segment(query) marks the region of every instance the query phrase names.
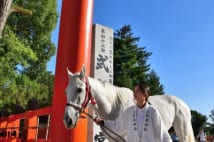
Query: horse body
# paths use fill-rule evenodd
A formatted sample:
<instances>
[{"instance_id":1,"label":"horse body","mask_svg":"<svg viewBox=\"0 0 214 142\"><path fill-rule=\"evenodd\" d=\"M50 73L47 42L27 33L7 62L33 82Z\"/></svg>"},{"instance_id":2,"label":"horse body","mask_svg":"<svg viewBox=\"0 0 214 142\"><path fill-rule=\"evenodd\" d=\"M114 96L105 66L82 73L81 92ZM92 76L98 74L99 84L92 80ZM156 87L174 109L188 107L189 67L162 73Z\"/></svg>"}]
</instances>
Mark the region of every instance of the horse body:
<instances>
[{"instance_id":1,"label":"horse body","mask_svg":"<svg viewBox=\"0 0 214 142\"><path fill-rule=\"evenodd\" d=\"M101 82L95 79L89 77L89 83L92 84L99 84L100 89L95 89L99 87L96 85L91 85L91 91L97 103L97 105L91 105L102 119L107 120L115 120L121 112L125 110L127 108L135 104L134 101L133 94L131 90L127 88L123 87L122 88L118 87L112 85L107 82Z\"/></svg>"},{"instance_id":2,"label":"horse body","mask_svg":"<svg viewBox=\"0 0 214 142\"><path fill-rule=\"evenodd\" d=\"M107 120L116 120L120 114L122 112L130 106L135 105L135 101L133 97L133 93L130 89L123 87L118 87L110 84L106 82L101 82L95 79L88 77L88 84L90 85L90 89L92 97L96 100L96 105L90 105L102 119ZM179 139L179 141L184 142L194 142L194 137L191 122L191 116L189 107L181 100L175 96L165 95L158 95L154 96L150 96L149 101L160 113L164 123L167 129L173 126ZM76 106L83 107L84 100L86 92L87 85L84 81L86 77L84 68L80 73L73 74L70 72L68 72L69 76L69 83L66 89L67 100L67 104L75 104ZM76 126L77 119L79 118L79 111L69 105L70 106L66 106L64 118L64 123L67 128L72 128Z\"/></svg>"},{"instance_id":3,"label":"horse body","mask_svg":"<svg viewBox=\"0 0 214 142\"><path fill-rule=\"evenodd\" d=\"M177 136L178 136L179 140L179 141L186 142L194 142L194 136L191 121L191 113L189 107L180 99L175 96L167 95L157 95L155 96L150 96L149 99L150 103L160 112L161 116L166 128L168 129L172 127L174 128Z\"/></svg>"}]
</instances>

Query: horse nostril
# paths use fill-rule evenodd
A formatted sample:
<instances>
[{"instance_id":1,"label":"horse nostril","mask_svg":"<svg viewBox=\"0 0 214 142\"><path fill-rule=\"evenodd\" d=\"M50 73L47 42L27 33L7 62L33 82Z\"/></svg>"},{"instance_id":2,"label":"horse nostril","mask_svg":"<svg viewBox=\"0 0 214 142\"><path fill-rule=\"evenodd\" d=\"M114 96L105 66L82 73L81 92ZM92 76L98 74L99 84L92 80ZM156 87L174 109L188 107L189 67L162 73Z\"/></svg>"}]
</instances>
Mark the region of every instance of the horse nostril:
<instances>
[{"instance_id":1,"label":"horse nostril","mask_svg":"<svg viewBox=\"0 0 214 142\"><path fill-rule=\"evenodd\" d=\"M67 118L67 121L66 119L68 126L70 126L72 125L72 119L71 118Z\"/></svg>"},{"instance_id":2,"label":"horse nostril","mask_svg":"<svg viewBox=\"0 0 214 142\"><path fill-rule=\"evenodd\" d=\"M67 115L65 115L64 118L63 122L64 122L65 127L69 129L70 128L72 127L73 123L72 119Z\"/></svg>"}]
</instances>

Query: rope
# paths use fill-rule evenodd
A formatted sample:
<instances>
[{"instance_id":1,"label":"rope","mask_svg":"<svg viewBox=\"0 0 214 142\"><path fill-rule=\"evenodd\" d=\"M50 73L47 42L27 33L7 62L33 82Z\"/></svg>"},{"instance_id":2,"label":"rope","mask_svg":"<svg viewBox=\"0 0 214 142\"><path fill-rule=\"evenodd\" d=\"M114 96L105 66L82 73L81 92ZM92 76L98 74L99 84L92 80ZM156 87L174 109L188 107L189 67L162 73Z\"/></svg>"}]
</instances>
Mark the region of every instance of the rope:
<instances>
[{"instance_id":1,"label":"rope","mask_svg":"<svg viewBox=\"0 0 214 142\"><path fill-rule=\"evenodd\" d=\"M118 140L116 138L112 137L110 133L111 133L116 136L120 138L122 142L126 142L125 139L115 132L106 126L104 125L101 126L100 124L101 129L102 127L103 133L104 131L107 135L109 137L116 142L118 142ZM94 120L92 121L96 123L95 118L91 115L88 113L84 111L81 112L83 113L91 119ZM110 132L107 132L108 131Z\"/></svg>"},{"instance_id":2,"label":"rope","mask_svg":"<svg viewBox=\"0 0 214 142\"><path fill-rule=\"evenodd\" d=\"M103 126L101 128L104 128L102 129L112 140L114 140L115 142L118 142L118 140L110 135L106 130L107 130L121 139L122 142L126 142L125 139L109 128L107 127L105 125ZM106 129L106 130L105 130Z\"/></svg>"}]
</instances>

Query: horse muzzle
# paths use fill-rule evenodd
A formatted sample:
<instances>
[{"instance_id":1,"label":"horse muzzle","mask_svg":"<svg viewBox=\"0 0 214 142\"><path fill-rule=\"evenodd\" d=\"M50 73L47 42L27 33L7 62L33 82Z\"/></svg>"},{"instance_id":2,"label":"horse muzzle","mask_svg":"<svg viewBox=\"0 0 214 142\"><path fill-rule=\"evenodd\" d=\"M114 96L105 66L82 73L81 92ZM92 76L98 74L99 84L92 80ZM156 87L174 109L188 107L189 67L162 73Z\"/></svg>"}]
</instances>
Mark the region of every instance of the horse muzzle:
<instances>
[{"instance_id":1,"label":"horse muzzle","mask_svg":"<svg viewBox=\"0 0 214 142\"><path fill-rule=\"evenodd\" d=\"M63 120L64 124L67 129L71 129L76 127L76 123L77 123L78 116L75 115L79 115L77 113L73 112L74 113L66 112L65 112Z\"/></svg>"},{"instance_id":2,"label":"horse muzzle","mask_svg":"<svg viewBox=\"0 0 214 142\"><path fill-rule=\"evenodd\" d=\"M63 121L66 128L69 129L75 128L76 125L74 125L73 120L69 117L67 116L69 115L65 115Z\"/></svg>"}]
</instances>

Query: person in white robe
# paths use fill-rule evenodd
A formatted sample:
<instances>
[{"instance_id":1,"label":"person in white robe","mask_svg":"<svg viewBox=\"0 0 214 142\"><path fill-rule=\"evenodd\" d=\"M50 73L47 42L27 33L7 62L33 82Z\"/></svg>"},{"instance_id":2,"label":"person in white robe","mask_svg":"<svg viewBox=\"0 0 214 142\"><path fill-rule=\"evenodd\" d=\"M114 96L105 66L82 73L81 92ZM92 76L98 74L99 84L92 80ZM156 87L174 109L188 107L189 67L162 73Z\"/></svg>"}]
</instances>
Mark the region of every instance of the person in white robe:
<instances>
[{"instance_id":1,"label":"person in white robe","mask_svg":"<svg viewBox=\"0 0 214 142\"><path fill-rule=\"evenodd\" d=\"M158 111L151 105L147 102L149 95L150 91L149 87L144 84L139 84L135 86L133 95L137 103L133 106L124 111L116 121L105 121L98 119L96 120L97 124L103 124L109 128L122 135L126 135L126 142L172 142L171 138L167 130L163 124L161 117Z\"/></svg>"},{"instance_id":2,"label":"person in white robe","mask_svg":"<svg viewBox=\"0 0 214 142\"><path fill-rule=\"evenodd\" d=\"M199 134L199 141L202 142L206 142L206 132L205 134L204 129L200 129Z\"/></svg>"}]
</instances>

